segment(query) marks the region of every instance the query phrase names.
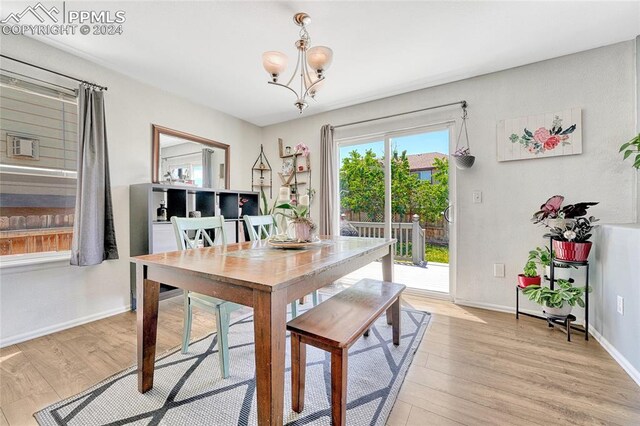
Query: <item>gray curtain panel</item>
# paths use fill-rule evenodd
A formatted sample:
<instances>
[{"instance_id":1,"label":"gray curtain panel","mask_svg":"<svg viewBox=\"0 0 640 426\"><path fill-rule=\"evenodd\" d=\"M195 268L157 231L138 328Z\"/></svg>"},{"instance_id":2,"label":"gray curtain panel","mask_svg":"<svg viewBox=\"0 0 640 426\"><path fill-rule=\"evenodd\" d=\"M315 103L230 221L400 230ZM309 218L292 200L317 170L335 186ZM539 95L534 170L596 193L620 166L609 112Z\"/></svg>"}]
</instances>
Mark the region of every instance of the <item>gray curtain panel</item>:
<instances>
[{"instance_id":1,"label":"gray curtain panel","mask_svg":"<svg viewBox=\"0 0 640 426\"><path fill-rule=\"evenodd\" d=\"M203 187L208 188L214 188L214 181L213 158L216 152L205 147L202 151L202 157L203 179Z\"/></svg>"},{"instance_id":2,"label":"gray curtain panel","mask_svg":"<svg viewBox=\"0 0 640 426\"><path fill-rule=\"evenodd\" d=\"M321 181L319 194L320 204L320 218L319 231L321 235L337 235L336 223L337 178L337 148L333 139L333 127L327 124L321 127Z\"/></svg>"},{"instance_id":3,"label":"gray curtain panel","mask_svg":"<svg viewBox=\"0 0 640 426\"><path fill-rule=\"evenodd\" d=\"M78 171L74 228L71 255L71 265L84 266L100 264L105 260L118 259L118 253L115 234L109 172L108 153L103 92L80 84L79 91L78 144Z\"/></svg>"}]
</instances>

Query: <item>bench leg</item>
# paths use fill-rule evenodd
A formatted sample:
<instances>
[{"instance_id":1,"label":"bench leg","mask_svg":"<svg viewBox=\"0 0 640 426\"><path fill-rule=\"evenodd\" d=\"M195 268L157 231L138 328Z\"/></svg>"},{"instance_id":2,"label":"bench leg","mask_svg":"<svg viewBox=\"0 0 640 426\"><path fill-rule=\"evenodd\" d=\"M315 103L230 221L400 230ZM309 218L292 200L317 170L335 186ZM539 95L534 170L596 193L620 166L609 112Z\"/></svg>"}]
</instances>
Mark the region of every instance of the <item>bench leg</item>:
<instances>
[{"instance_id":1,"label":"bench leg","mask_svg":"<svg viewBox=\"0 0 640 426\"><path fill-rule=\"evenodd\" d=\"M400 344L401 326L401 301L399 296L391 307L392 324L393 344L397 346Z\"/></svg>"},{"instance_id":2,"label":"bench leg","mask_svg":"<svg viewBox=\"0 0 640 426\"><path fill-rule=\"evenodd\" d=\"M304 407L305 381L306 369L306 344L301 342L298 333L291 333L291 369L292 391L292 408L295 412L299 413L303 411Z\"/></svg>"},{"instance_id":3,"label":"bench leg","mask_svg":"<svg viewBox=\"0 0 640 426\"><path fill-rule=\"evenodd\" d=\"M368 329L364 332L363 336L364 334L364 337L368 337L370 333L370 328L366 328Z\"/></svg>"},{"instance_id":4,"label":"bench leg","mask_svg":"<svg viewBox=\"0 0 640 426\"><path fill-rule=\"evenodd\" d=\"M332 405L332 425L337 426L346 425L346 409L347 387L347 371L348 349L342 349L331 353L331 367Z\"/></svg>"}]
</instances>

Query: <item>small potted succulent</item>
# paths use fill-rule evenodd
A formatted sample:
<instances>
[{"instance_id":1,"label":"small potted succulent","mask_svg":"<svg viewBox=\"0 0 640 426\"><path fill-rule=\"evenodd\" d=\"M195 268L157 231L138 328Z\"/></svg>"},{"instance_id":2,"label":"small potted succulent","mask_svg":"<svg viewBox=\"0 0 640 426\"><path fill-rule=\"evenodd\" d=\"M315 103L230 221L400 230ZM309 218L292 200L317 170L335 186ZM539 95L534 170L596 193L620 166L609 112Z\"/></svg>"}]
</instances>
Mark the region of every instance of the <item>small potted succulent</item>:
<instances>
[{"instance_id":1,"label":"small potted succulent","mask_svg":"<svg viewBox=\"0 0 640 426\"><path fill-rule=\"evenodd\" d=\"M524 288L535 285L539 286L541 282L541 278L538 274L537 269L535 262L531 261L527 261L523 269L523 273L518 275L518 283L519 287Z\"/></svg>"},{"instance_id":2,"label":"small potted succulent","mask_svg":"<svg viewBox=\"0 0 640 426\"><path fill-rule=\"evenodd\" d=\"M548 246L543 247L545 248L537 247L535 249L530 251L528 260L533 262L545 268L545 273L546 277L550 277L551 252ZM571 269L570 265L562 264L556 264L554 270L554 280L560 279L569 280L571 277Z\"/></svg>"},{"instance_id":3,"label":"small potted succulent","mask_svg":"<svg viewBox=\"0 0 640 426\"><path fill-rule=\"evenodd\" d=\"M556 283L556 288L552 290L548 287L537 285L532 285L523 289L523 293L531 300L543 306L543 311L546 316L551 317L565 317L569 315L576 304L581 307L585 307L585 303L582 297L585 292L591 290L584 287L574 287L566 280L558 280Z\"/></svg>"},{"instance_id":4,"label":"small potted succulent","mask_svg":"<svg viewBox=\"0 0 640 426\"><path fill-rule=\"evenodd\" d=\"M457 169L468 169L472 167L475 161L475 156L471 155L469 147L463 147L456 150L453 155Z\"/></svg>"}]
</instances>

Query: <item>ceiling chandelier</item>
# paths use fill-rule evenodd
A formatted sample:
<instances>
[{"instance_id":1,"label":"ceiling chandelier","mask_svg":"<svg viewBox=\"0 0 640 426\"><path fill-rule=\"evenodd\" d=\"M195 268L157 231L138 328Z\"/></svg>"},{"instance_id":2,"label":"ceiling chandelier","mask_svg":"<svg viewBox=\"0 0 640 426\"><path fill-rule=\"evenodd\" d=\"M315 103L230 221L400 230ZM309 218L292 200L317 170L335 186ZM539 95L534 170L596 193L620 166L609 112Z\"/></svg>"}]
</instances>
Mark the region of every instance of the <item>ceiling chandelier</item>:
<instances>
[{"instance_id":1,"label":"ceiling chandelier","mask_svg":"<svg viewBox=\"0 0 640 426\"><path fill-rule=\"evenodd\" d=\"M307 95L314 99L317 92L323 84L325 78L324 73L331 65L333 53L329 47L323 46L310 47L310 37L306 28L311 19L309 15L301 12L294 15L294 22L301 27L299 38L295 43L298 53L295 70L286 84L279 83L278 78L286 69L288 58L284 53L277 51L268 51L263 53L262 58L264 67L271 77L268 83L286 88L292 91L296 97L295 106L301 114L307 106ZM299 92L291 86L293 82L296 87L298 82L294 83L295 77L300 77L299 86Z\"/></svg>"}]
</instances>

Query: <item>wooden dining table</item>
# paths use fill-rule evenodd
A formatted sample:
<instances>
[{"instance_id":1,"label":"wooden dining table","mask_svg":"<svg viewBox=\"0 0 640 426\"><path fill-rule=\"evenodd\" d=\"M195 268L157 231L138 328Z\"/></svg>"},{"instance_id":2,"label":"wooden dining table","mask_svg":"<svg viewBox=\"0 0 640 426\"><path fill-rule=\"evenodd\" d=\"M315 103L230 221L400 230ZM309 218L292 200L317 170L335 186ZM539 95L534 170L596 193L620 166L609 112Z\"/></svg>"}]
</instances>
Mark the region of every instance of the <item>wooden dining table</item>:
<instances>
[{"instance_id":1,"label":"wooden dining table","mask_svg":"<svg viewBox=\"0 0 640 426\"><path fill-rule=\"evenodd\" d=\"M395 240L351 237L321 237L321 241L313 246L302 250L284 250L271 247L264 242L249 242L132 257L131 261L136 262L138 391L142 393L149 391L153 385L160 283L204 294L254 308L254 321L257 415L258 425L282 425L283 419L287 305L376 260L381 259L384 281L393 282L393 252ZM391 318L388 311L387 320Z\"/></svg>"}]
</instances>

